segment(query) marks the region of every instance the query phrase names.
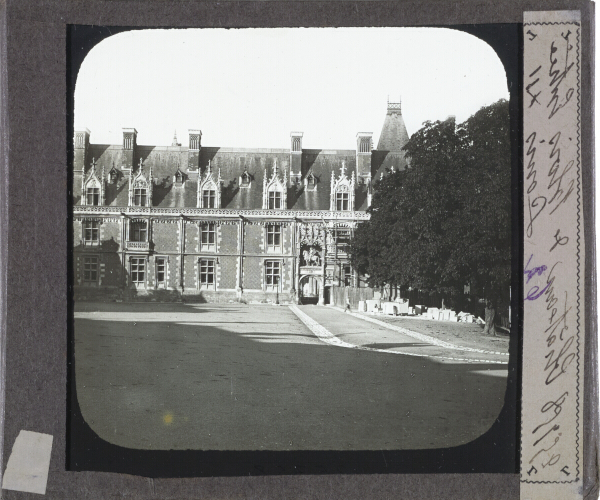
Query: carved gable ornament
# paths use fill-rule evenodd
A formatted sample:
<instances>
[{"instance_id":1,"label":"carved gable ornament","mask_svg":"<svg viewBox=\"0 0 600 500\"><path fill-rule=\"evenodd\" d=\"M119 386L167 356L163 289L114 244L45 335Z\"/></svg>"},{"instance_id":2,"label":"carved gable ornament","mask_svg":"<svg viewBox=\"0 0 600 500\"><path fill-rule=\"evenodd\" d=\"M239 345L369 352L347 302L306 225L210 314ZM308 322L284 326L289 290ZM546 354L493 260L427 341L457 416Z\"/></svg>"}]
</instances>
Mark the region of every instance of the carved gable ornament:
<instances>
[{"instance_id":1,"label":"carved gable ornament","mask_svg":"<svg viewBox=\"0 0 600 500\"><path fill-rule=\"evenodd\" d=\"M298 245L307 245L311 246L317 244L315 245L323 246L324 242L324 238L325 232L323 228L316 224L299 224L299 230Z\"/></svg>"},{"instance_id":2,"label":"carved gable ornament","mask_svg":"<svg viewBox=\"0 0 600 500\"><path fill-rule=\"evenodd\" d=\"M92 159L91 167L86 175L82 175L82 191L81 204L84 205L92 204L105 205L105 181L104 168L102 169L102 173L100 177L98 176L95 159ZM89 190L97 190L98 198L98 203L88 203L87 196Z\"/></svg>"}]
</instances>

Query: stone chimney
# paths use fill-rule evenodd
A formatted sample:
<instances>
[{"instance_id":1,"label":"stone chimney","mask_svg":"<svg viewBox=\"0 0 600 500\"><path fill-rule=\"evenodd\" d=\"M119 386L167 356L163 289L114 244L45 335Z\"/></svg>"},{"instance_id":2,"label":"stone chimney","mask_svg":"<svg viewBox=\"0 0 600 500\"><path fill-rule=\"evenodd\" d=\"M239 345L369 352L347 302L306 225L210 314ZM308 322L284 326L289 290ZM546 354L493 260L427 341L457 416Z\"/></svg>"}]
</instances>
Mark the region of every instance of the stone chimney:
<instances>
[{"instance_id":1,"label":"stone chimney","mask_svg":"<svg viewBox=\"0 0 600 500\"><path fill-rule=\"evenodd\" d=\"M191 129L187 132L189 133L188 156L188 170L194 170L199 172L199 160L201 147L201 143L202 131L195 129Z\"/></svg>"},{"instance_id":2,"label":"stone chimney","mask_svg":"<svg viewBox=\"0 0 600 500\"><path fill-rule=\"evenodd\" d=\"M74 171L79 171L84 172L87 164L87 159L89 148L89 144L90 132L87 128L82 131L76 131L74 137Z\"/></svg>"},{"instance_id":3,"label":"stone chimney","mask_svg":"<svg viewBox=\"0 0 600 500\"><path fill-rule=\"evenodd\" d=\"M302 176L302 144L303 132L291 132L290 137L291 137L290 158L290 180L292 184L299 184Z\"/></svg>"},{"instance_id":4,"label":"stone chimney","mask_svg":"<svg viewBox=\"0 0 600 500\"><path fill-rule=\"evenodd\" d=\"M357 142L356 157L356 174L359 184L369 184L371 177L371 164L372 140L373 132L358 132L356 138Z\"/></svg>"},{"instance_id":5,"label":"stone chimney","mask_svg":"<svg viewBox=\"0 0 600 500\"><path fill-rule=\"evenodd\" d=\"M122 163L122 167L128 169L133 169L135 160L135 155L137 144L137 130L134 128L123 128L123 148Z\"/></svg>"}]
</instances>

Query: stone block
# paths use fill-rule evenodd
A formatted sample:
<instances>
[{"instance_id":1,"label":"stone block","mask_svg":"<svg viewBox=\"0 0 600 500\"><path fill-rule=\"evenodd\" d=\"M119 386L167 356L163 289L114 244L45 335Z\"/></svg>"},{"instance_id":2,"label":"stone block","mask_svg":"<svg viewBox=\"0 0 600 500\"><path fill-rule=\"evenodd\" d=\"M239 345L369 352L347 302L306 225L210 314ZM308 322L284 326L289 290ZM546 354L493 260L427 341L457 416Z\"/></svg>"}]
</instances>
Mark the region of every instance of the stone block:
<instances>
[{"instance_id":1,"label":"stone block","mask_svg":"<svg viewBox=\"0 0 600 500\"><path fill-rule=\"evenodd\" d=\"M398 304L391 302L384 302L382 305L384 314L393 315L397 315L398 313Z\"/></svg>"},{"instance_id":2,"label":"stone block","mask_svg":"<svg viewBox=\"0 0 600 500\"><path fill-rule=\"evenodd\" d=\"M367 308L367 312L376 312L379 308L381 304L381 300L379 299L372 299L366 301Z\"/></svg>"}]
</instances>

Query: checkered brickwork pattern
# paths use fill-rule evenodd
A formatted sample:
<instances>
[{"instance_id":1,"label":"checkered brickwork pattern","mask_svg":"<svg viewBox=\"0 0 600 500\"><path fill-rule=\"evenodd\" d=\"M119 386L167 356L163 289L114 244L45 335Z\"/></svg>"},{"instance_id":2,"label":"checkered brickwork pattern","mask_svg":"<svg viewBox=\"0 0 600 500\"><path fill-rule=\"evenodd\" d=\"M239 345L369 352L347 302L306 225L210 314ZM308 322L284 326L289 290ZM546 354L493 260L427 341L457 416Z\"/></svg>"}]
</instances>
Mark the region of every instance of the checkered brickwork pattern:
<instances>
[{"instance_id":1,"label":"checkered brickwork pattern","mask_svg":"<svg viewBox=\"0 0 600 500\"><path fill-rule=\"evenodd\" d=\"M218 271L218 280L217 285L219 289L234 289L236 285L236 280L239 258L234 256L223 256L219 258Z\"/></svg>"},{"instance_id":2,"label":"checkered brickwork pattern","mask_svg":"<svg viewBox=\"0 0 600 500\"><path fill-rule=\"evenodd\" d=\"M239 230L238 225L220 225L219 228L218 241L218 245L220 252L225 253L238 253L238 232Z\"/></svg>"},{"instance_id":3,"label":"checkered brickwork pattern","mask_svg":"<svg viewBox=\"0 0 600 500\"><path fill-rule=\"evenodd\" d=\"M257 257L244 257L243 268L243 281L242 285L244 289L263 289L263 270L262 259Z\"/></svg>"}]
</instances>

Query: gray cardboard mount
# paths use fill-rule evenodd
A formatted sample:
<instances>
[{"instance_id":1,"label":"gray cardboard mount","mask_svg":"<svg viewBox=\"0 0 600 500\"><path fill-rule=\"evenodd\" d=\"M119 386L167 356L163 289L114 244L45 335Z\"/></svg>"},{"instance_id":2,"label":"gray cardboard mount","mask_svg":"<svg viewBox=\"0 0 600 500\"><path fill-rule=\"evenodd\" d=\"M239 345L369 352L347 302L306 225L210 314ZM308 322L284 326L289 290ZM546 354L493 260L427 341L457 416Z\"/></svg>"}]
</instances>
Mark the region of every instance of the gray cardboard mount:
<instances>
[{"instance_id":1,"label":"gray cardboard mount","mask_svg":"<svg viewBox=\"0 0 600 500\"><path fill-rule=\"evenodd\" d=\"M67 363L67 140L66 28L68 24L158 27L371 26L451 25L477 23L521 23L526 10L581 10L582 20L582 145L587 274L585 284L586 299L584 497L597 497L597 403L593 183L593 4L586 1L564 0L557 1L428 2L228 2L158 1L0 0L0 328L1 332L0 425L2 444L0 471L4 469L16 437L22 429L50 434L54 437L46 497L54 499L211 499L215 498L298 499L318 498L345 499L519 499L519 474L471 474L278 476L156 479L100 472L69 472L65 470ZM35 494L4 490L3 498L40 498Z\"/></svg>"}]
</instances>

